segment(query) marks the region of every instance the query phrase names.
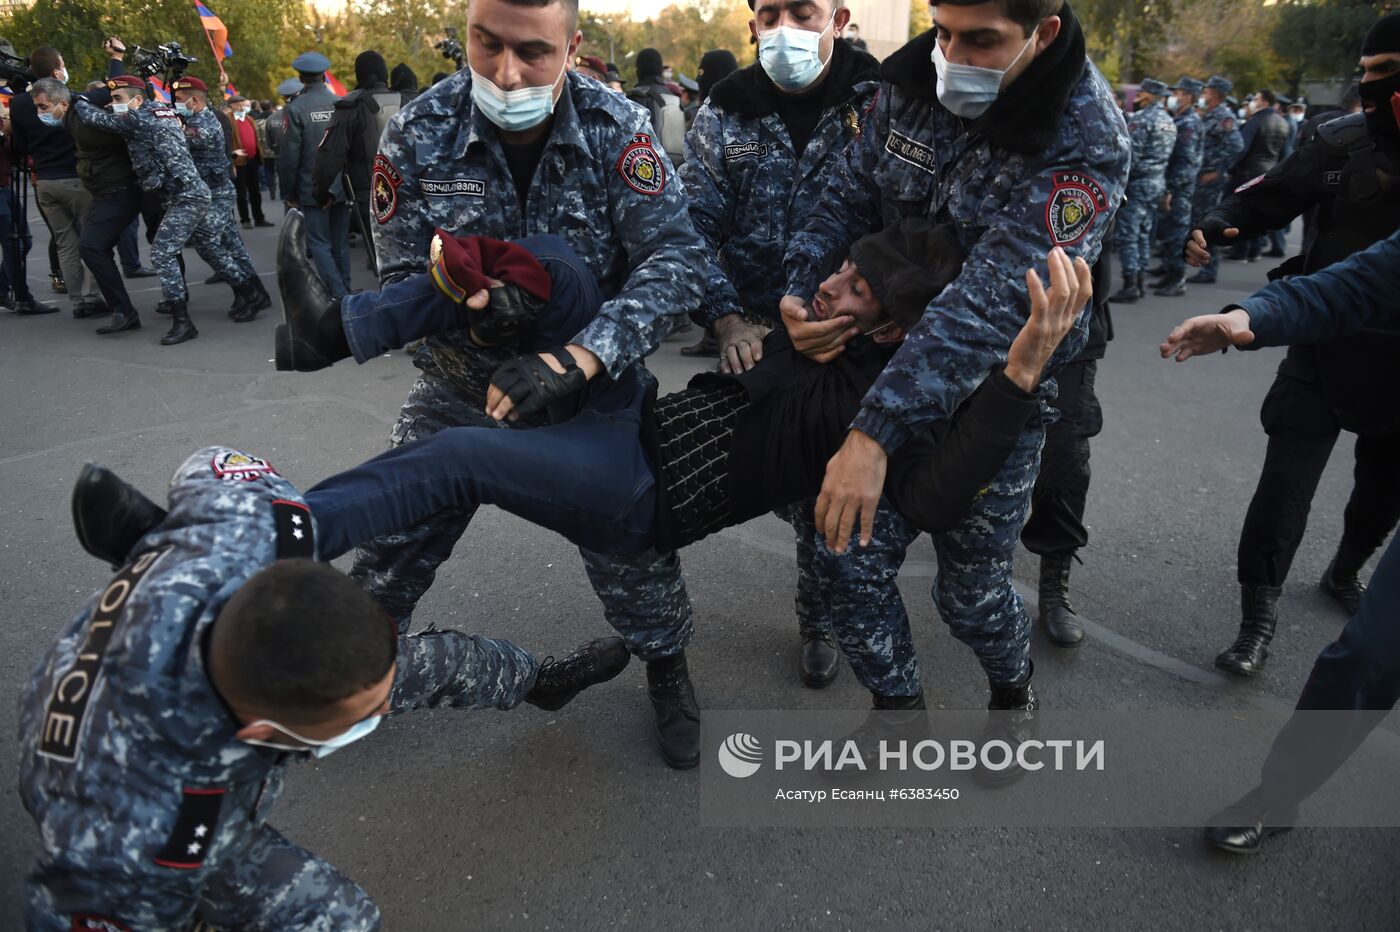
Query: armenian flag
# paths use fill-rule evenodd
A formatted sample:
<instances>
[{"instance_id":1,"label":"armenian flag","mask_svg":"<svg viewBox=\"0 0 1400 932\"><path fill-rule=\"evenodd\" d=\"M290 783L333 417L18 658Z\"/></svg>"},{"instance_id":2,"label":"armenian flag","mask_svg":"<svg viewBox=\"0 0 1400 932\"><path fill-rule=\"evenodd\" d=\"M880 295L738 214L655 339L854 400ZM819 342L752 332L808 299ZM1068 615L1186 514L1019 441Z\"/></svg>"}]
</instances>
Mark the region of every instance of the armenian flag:
<instances>
[{"instance_id":1,"label":"armenian flag","mask_svg":"<svg viewBox=\"0 0 1400 932\"><path fill-rule=\"evenodd\" d=\"M220 64L225 58L233 57L233 50L228 41L228 31L220 19L206 6L199 0L193 0L195 8L200 17L202 25L205 30L216 59Z\"/></svg>"},{"instance_id":2,"label":"armenian flag","mask_svg":"<svg viewBox=\"0 0 1400 932\"><path fill-rule=\"evenodd\" d=\"M336 96L342 97L346 96L347 91L344 85L329 70L325 72L325 80L327 85Z\"/></svg>"},{"instance_id":3,"label":"armenian flag","mask_svg":"<svg viewBox=\"0 0 1400 932\"><path fill-rule=\"evenodd\" d=\"M154 91L157 99L164 103L170 103L172 99L168 89L160 78L152 75L148 80L148 82Z\"/></svg>"}]
</instances>

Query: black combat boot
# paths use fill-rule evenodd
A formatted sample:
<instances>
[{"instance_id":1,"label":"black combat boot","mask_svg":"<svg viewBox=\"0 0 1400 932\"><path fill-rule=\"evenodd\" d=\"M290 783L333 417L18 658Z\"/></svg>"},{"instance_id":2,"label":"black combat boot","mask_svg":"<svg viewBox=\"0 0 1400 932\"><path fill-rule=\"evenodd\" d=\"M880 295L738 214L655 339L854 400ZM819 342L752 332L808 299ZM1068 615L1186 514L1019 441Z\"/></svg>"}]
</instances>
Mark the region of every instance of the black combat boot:
<instances>
[{"instance_id":1,"label":"black combat boot","mask_svg":"<svg viewBox=\"0 0 1400 932\"><path fill-rule=\"evenodd\" d=\"M1359 572L1373 551L1358 548L1343 538L1337 552L1320 581L1320 587L1346 609L1349 615L1355 615L1366 590L1365 585L1359 581Z\"/></svg>"},{"instance_id":2,"label":"black combat boot","mask_svg":"<svg viewBox=\"0 0 1400 932\"><path fill-rule=\"evenodd\" d=\"M1186 275L1184 270L1176 274L1165 278L1154 288L1153 295L1167 297L1178 297L1186 294Z\"/></svg>"},{"instance_id":3,"label":"black combat boot","mask_svg":"<svg viewBox=\"0 0 1400 932\"><path fill-rule=\"evenodd\" d=\"M1069 601L1069 583L1074 554L1074 550L1061 553L1042 556L1040 560L1038 619L1052 643L1062 647L1078 647L1083 640L1083 628L1075 619L1076 613Z\"/></svg>"},{"instance_id":4,"label":"black combat boot","mask_svg":"<svg viewBox=\"0 0 1400 932\"><path fill-rule=\"evenodd\" d=\"M586 688L605 682L617 676L630 662L630 654L624 641L616 636L595 640L579 648L567 656L557 661L552 657L547 657L540 666L534 685L525 697L524 701L544 710L553 711L560 709Z\"/></svg>"},{"instance_id":5,"label":"black combat boot","mask_svg":"<svg viewBox=\"0 0 1400 932\"><path fill-rule=\"evenodd\" d=\"M992 740L1004 741L1012 751L1010 765L1003 769L994 770L983 766L980 760L973 772L974 782L988 788L1001 788L1018 780L1027 773L1014 758L1022 743L1033 738L1037 734L1039 701L1031 685L1034 673L1034 664L1031 660L1027 674L1021 682L1013 685L1001 685L989 682L990 692L988 707L990 714L982 732L979 744L984 747Z\"/></svg>"},{"instance_id":6,"label":"black combat boot","mask_svg":"<svg viewBox=\"0 0 1400 932\"><path fill-rule=\"evenodd\" d=\"M140 539L166 519L167 512L106 468L88 462L82 469L71 496L71 511L77 537L84 550L115 568L122 566Z\"/></svg>"},{"instance_id":7,"label":"black combat boot","mask_svg":"<svg viewBox=\"0 0 1400 932\"><path fill-rule=\"evenodd\" d=\"M1277 620L1277 602L1281 592L1281 587L1253 586L1241 585L1242 619L1238 635L1231 647L1216 657L1215 666L1220 669L1243 676L1255 676L1261 671L1268 655L1268 646L1275 632Z\"/></svg>"},{"instance_id":8,"label":"black combat boot","mask_svg":"<svg viewBox=\"0 0 1400 932\"><path fill-rule=\"evenodd\" d=\"M249 322L255 319L259 312L271 306L271 299L255 274L247 280L232 285L236 297L234 304L229 311L229 317L236 322Z\"/></svg>"},{"instance_id":9,"label":"black combat boot","mask_svg":"<svg viewBox=\"0 0 1400 932\"><path fill-rule=\"evenodd\" d=\"M167 346L185 342L198 336L198 332L192 322L187 309L187 303L183 301L172 302L170 306L172 321L170 330L161 338L160 343Z\"/></svg>"},{"instance_id":10,"label":"black combat boot","mask_svg":"<svg viewBox=\"0 0 1400 932\"><path fill-rule=\"evenodd\" d=\"M134 309L128 314L118 310L114 311L109 323L99 328L95 332L100 335L109 335L141 328L139 316Z\"/></svg>"},{"instance_id":11,"label":"black combat boot","mask_svg":"<svg viewBox=\"0 0 1400 932\"><path fill-rule=\"evenodd\" d=\"M659 744L662 755L668 765L677 769L689 769L698 765L700 753L699 747L701 730L700 713L688 671L685 655L681 652L672 656L646 663L649 694L655 711Z\"/></svg>"},{"instance_id":12,"label":"black combat boot","mask_svg":"<svg viewBox=\"0 0 1400 932\"><path fill-rule=\"evenodd\" d=\"M287 212L279 232L277 258L279 289L282 301L284 323L275 328L275 364L279 371L317 371L351 355L340 318L341 302L333 297L316 273L306 254L304 216L299 210L292 209Z\"/></svg>"},{"instance_id":13,"label":"black combat boot","mask_svg":"<svg viewBox=\"0 0 1400 932\"><path fill-rule=\"evenodd\" d=\"M168 316L172 315L172 306L174 302L163 299L154 307L154 312L159 315Z\"/></svg>"},{"instance_id":14,"label":"black combat boot","mask_svg":"<svg viewBox=\"0 0 1400 932\"><path fill-rule=\"evenodd\" d=\"M885 747L897 746L899 742L916 743L926 736L928 723L924 696L921 691L912 696L886 696L872 692L872 710L866 719L847 739L854 742L869 771L878 771L883 741Z\"/></svg>"},{"instance_id":15,"label":"black combat boot","mask_svg":"<svg viewBox=\"0 0 1400 932\"><path fill-rule=\"evenodd\" d=\"M1298 811L1272 812L1262 798L1261 788L1256 788L1241 799L1212 817L1210 826L1204 830L1205 842L1218 849L1233 854L1257 854L1265 838L1291 830Z\"/></svg>"},{"instance_id":16,"label":"black combat boot","mask_svg":"<svg viewBox=\"0 0 1400 932\"><path fill-rule=\"evenodd\" d=\"M1144 295L1141 273L1133 272L1125 272L1123 278L1123 288L1111 295L1108 300L1112 303L1134 303Z\"/></svg>"},{"instance_id":17,"label":"black combat boot","mask_svg":"<svg viewBox=\"0 0 1400 932\"><path fill-rule=\"evenodd\" d=\"M840 655L835 637L830 631L825 632L803 632L800 671L802 682L807 688L820 689L830 684L837 677Z\"/></svg>"}]
</instances>

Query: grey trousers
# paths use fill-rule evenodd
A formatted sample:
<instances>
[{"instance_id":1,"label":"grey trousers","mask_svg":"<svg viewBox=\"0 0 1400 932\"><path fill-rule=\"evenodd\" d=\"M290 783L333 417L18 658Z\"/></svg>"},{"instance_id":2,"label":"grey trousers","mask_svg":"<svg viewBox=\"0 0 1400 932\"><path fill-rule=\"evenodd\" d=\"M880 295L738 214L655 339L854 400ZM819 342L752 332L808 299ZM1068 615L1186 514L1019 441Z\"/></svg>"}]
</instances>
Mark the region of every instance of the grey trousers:
<instances>
[{"instance_id":1,"label":"grey trousers","mask_svg":"<svg viewBox=\"0 0 1400 932\"><path fill-rule=\"evenodd\" d=\"M39 205L52 229L58 252L60 265L67 287L69 297L73 305L102 303L102 299L96 279L82 264L79 240L91 201L90 195L77 178L34 181Z\"/></svg>"}]
</instances>

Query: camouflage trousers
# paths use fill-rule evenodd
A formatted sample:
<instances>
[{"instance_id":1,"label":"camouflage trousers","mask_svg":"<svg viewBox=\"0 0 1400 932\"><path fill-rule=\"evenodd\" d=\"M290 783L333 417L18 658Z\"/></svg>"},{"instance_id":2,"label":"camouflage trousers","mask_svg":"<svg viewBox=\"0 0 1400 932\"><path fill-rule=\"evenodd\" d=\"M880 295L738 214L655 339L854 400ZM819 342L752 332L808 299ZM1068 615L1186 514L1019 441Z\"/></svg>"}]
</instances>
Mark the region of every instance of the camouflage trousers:
<instances>
[{"instance_id":1,"label":"camouflage trousers","mask_svg":"<svg viewBox=\"0 0 1400 932\"><path fill-rule=\"evenodd\" d=\"M187 301L188 293L179 261L181 251L209 214L210 202L208 197L201 194L182 194L166 200L164 214L151 241L151 262L159 276L163 300L182 302Z\"/></svg>"},{"instance_id":2,"label":"camouflage trousers","mask_svg":"<svg viewBox=\"0 0 1400 932\"><path fill-rule=\"evenodd\" d=\"M236 191L231 183L212 190L210 208L192 234L192 243L197 253L211 268L221 273L229 283L242 283L257 274L235 222Z\"/></svg>"},{"instance_id":3,"label":"camouflage trousers","mask_svg":"<svg viewBox=\"0 0 1400 932\"><path fill-rule=\"evenodd\" d=\"M633 653L645 662L680 653L693 636L692 610L676 553L651 551L631 557L606 556L579 548L590 580L603 606L605 618L627 642ZM378 599L404 632L409 629L414 608L434 580L438 566L447 559L476 512L475 508L445 510L414 528L380 538L360 547L350 574ZM480 426L514 429L486 418L482 403L443 378L424 372L414 386L391 433L392 444L400 445L454 426Z\"/></svg>"},{"instance_id":4,"label":"camouflage trousers","mask_svg":"<svg viewBox=\"0 0 1400 932\"><path fill-rule=\"evenodd\" d=\"M1150 264L1151 254L1151 237L1157 198L1130 196L1119 209L1115 221L1115 233L1122 273L1125 278L1145 271Z\"/></svg>"}]
</instances>

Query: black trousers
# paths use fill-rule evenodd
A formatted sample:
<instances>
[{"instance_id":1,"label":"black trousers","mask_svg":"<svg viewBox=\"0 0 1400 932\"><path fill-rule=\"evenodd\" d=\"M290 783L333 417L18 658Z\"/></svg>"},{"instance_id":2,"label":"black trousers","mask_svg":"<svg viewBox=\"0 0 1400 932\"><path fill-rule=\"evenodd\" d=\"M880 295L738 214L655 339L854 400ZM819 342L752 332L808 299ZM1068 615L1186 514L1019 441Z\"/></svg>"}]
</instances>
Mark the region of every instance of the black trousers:
<instances>
[{"instance_id":1,"label":"black trousers","mask_svg":"<svg viewBox=\"0 0 1400 932\"><path fill-rule=\"evenodd\" d=\"M83 263L91 271L106 302L113 311L128 314L135 312L113 254L114 248L135 219L143 212L143 194L137 187L131 186L93 198L80 239L80 251Z\"/></svg>"},{"instance_id":2,"label":"black trousers","mask_svg":"<svg viewBox=\"0 0 1400 932\"><path fill-rule=\"evenodd\" d=\"M264 222L260 181L261 158L251 158L243 165L235 168L235 185L237 193L237 208L241 222L249 222L251 209L251 221L256 222Z\"/></svg>"},{"instance_id":3,"label":"black trousers","mask_svg":"<svg viewBox=\"0 0 1400 932\"><path fill-rule=\"evenodd\" d=\"M1238 550L1237 574L1241 585L1278 587L1284 583L1304 532L1316 488L1342 428L1319 383L1279 373L1261 407L1261 422L1269 438L1264 464L1245 519ZM1400 431L1378 436L1358 435L1355 445L1354 487L1344 513L1343 538L1357 548L1369 551L1378 548L1400 519Z\"/></svg>"},{"instance_id":4,"label":"black trousers","mask_svg":"<svg viewBox=\"0 0 1400 932\"><path fill-rule=\"evenodd\" d=\"M1031 513L1020 536L1027 550L1042 556L1074 551L1087 545L1088 537L1083 518L1090 480L1090 439L1100 432L1103 424L1101 407L1095 393L1097 359L1073 360L1055 377L1059 387L1058 397L1052 404L1060 413L1059 419L1047 429L1040 470L1032 495Z\"/></svg>"}]
</instances>

